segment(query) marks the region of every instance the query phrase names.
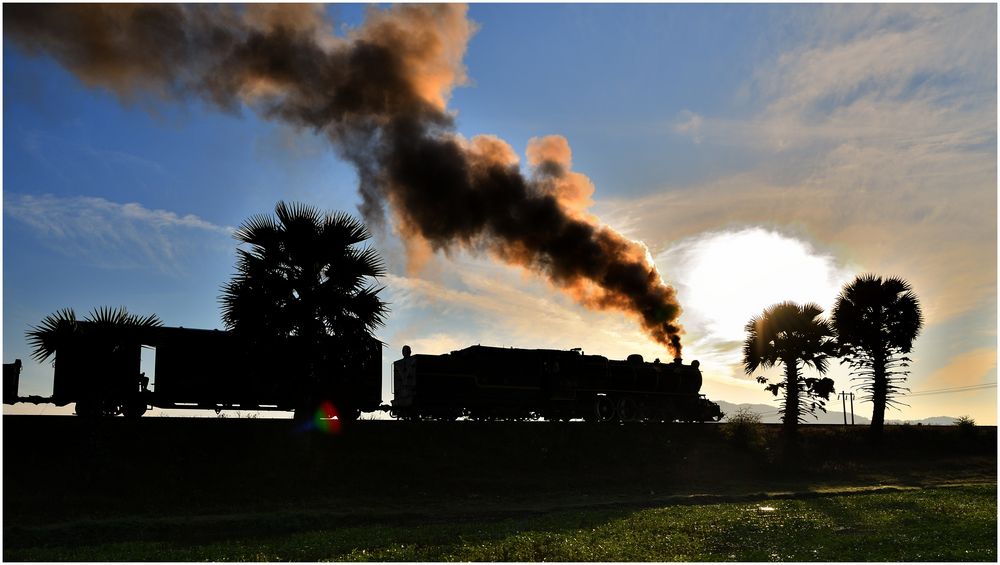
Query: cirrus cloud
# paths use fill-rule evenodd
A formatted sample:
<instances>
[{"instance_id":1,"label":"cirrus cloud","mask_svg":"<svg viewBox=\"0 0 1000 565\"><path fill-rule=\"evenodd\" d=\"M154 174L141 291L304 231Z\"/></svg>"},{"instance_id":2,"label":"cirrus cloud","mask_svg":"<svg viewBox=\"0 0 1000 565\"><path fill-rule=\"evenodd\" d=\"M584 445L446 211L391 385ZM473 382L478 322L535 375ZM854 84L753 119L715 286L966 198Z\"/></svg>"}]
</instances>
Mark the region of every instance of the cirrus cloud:
<instances>
[{"instance_id":1,"label":"cirrus cloud","mask_svg":"<svg viewBox=\"0 0 1000 565\"><path fill-rule=\"evenodd\" d=\"M63 197L50 194L36 195L5 192L3 201L4 215L27 227L31 233L43 245L65 255L78 258L104 268L142 268L153 269L166 273L179 272L182 249L197 245L206 238L221 241L231 235L233 228L214 224L192 214L181 215L167 210L147 208L138 203L116 203L100 197L79 196Z\"/></svg>"}]
</instances>

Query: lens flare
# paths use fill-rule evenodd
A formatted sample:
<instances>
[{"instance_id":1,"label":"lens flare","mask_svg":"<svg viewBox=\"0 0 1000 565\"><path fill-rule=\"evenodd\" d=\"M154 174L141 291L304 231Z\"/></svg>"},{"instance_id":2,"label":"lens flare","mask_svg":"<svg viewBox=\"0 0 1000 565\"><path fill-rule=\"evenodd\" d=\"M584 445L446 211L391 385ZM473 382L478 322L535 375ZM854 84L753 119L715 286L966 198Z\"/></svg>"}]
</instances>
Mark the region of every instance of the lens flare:
<instances>
[{"instance_id":1,"label":"lens flare","mask_svg":"<svg viewBox=\"0 0 1000 565\"><path fill-rule=\"evenodd\" d=\"M323 401L317 408L311 419L303 424L299 431L318 431L328 435L336 435L340 433L342 425L338 410L332 402L328 401Z\"/></svg>"}]
</instances>

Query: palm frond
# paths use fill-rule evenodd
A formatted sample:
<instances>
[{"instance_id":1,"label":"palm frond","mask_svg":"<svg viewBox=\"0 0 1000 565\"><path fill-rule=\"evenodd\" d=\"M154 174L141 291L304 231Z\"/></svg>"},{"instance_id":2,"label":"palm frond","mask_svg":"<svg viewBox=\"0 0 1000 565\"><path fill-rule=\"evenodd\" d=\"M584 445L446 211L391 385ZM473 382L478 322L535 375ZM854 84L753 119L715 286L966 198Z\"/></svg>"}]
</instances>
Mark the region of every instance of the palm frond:
<instances>
[{"instance_id":1,"label":"palm frond","mask_svg":"<svg viewBox=\"0 0 1000 565\"><path fill-rule=\"evenodd\" d=\"M152 314L145 316L140 316L130 313L125 306L120 306L115 308L107 306L103 306L93 309L84 320L103 326L111 327L144 328L161 327L162 323L158 316Z\"/></svg>"},{"instance_id":2,"label":"palm frond","mask_svg":"<svg viewBox=\"0 0 1000 565\"><path fill-rule=\"evenodd\" d=\"M323 220L324 216L318 209L310 205L299 202L286 203L285 201L279 201L275 207L275 213L278 219L286 230L291 226L296 225L307 225L315 229L319 228Z\"/></svg>"},{"instance_id":3,"label":"palm frond","mask_svg":"<svg viewBox=\"0 0 1000 565\"><path fill-rule=\"evenodd\" d=\"M270 216L263 214L255 214L246 219L233 233L234 238L241 242L266 247L270 247L275 240L281 226Z\"/></svg>"},{"instance_id":4,"label":"palm frond","mask_svg":"<svg viewBox=\"0 0 1000 565\"><path fill-rule=\"evenodd\" d=\"M132 314L123 306L116 307L103 306L93 309L81 323L71 308L64 308L43 318L38 326L31 327L26 333L27 340L32 349L32 358L42 363L71 341L84 333L84 326L91 324L103 331L113 330L132 331L163 326L161 320L154 314L143 316Z\"/></svg>"},{"instance_id":5,"label":"palm frond","mask_svg":"<svg viewBox=\"0 0 1000 565\"><path fill-rule=\"evenodd\" d=\"M340 211L326 215L322 224L324 236L334 241L339 245L347 247L352 246L370 239L371 235L367 227L361 220L346 212Z\"/></svg>"},{"instance_id":6,"label":"palm frond","mask_svg":"<svg viewBox=\"0 0 1000 565\"><path fill-rule=\"evenodd\" d=\"M30 328L26 333L27 340L32 349L32 358L41 363L53 355L79 328L74 310L70 308L63 308L43 318L38 325Z\"/></svg>"}]
</instances>

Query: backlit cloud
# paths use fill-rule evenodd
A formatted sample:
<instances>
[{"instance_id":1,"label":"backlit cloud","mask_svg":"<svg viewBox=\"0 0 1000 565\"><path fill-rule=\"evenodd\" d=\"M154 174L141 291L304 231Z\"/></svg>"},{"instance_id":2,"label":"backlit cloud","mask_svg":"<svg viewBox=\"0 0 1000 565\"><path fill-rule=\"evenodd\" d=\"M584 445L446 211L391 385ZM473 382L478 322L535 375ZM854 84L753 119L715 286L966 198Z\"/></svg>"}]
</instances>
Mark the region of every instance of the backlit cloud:
<instances>
[{"instance_id":1,"label":"backlit cloud","mask_svg":"<svg viewBox=\"0 0 1000 565\"><path fill-rule=\"evenodd\" d=\"M964 352L950 359L946 365L926 377L921 384L920 390L938 390L942 388L980 385L992 378L995 382L995 371L997 364L997 353L995 349L987 348L979 348L970 351Z\"/></svg>"}]
</instances>

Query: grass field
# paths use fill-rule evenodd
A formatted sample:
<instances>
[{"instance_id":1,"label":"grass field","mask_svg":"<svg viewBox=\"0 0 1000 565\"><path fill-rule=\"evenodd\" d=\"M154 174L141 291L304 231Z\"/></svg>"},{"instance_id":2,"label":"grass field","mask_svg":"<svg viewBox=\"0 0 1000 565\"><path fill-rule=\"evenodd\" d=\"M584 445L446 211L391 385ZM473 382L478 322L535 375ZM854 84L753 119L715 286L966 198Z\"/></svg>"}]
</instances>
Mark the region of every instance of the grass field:
<instances>
[{"instance_id":1,"label":"grass field","mask_svg":"<svg viewBox=\"0 0 1000 565\"><path fill-rule=\"evenodd\" d=\"M954 428L897 427L879 448L868 445L862 428L809 427L797 452L787 454L775 427L764 427L752 441L734 439L721 426L589 426L582 424L409 424L394 422L362 422L335 435L305 434L280 421L154 419L137 421L82 422L73 418L4 417L4 560L297 560L360 560L843 561L892 560L996 561L996 428L979 428L971 435Z\"/></svg>"}]
</instances>

